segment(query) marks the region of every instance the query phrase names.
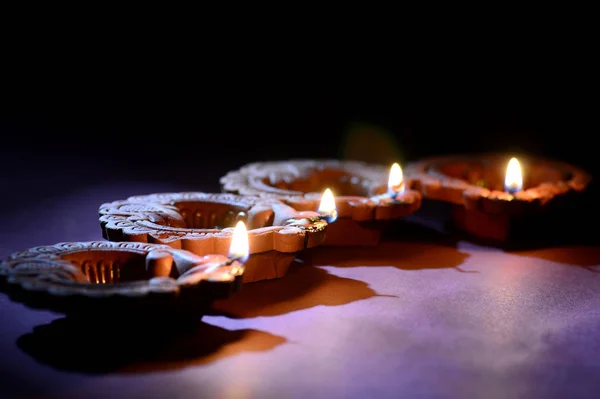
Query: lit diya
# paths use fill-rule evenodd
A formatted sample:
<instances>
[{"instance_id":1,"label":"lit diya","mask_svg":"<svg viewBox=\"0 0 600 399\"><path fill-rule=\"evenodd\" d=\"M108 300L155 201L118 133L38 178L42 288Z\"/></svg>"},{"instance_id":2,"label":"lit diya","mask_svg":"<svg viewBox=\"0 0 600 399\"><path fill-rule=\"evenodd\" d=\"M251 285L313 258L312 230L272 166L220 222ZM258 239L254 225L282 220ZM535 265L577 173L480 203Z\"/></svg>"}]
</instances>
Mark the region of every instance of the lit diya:
<instances>
[{"instance_id":1,"label":"lit diya","mask_svg":"<svg viewBox=\"0 0 600 399\"><path fill-rule=\"evenodd\" d=\"M452 204L452 219L455 226L477 237L495 242L504 242L512 238L529 238L536 226L539 234L549 225L557 228L556 222L566 208L572 208L579 195L587 188L591 178L589 174L578 168L563 162L532 157L524 157L516 158L506 154L491 154L450 156L426 159L406 166L407 183L410 187L421 192L424 198ZM551 234L556 232L544 231Z\"/></svg>"},{"instance_id":2,"label":"lit diya","mask_svg":"<svg viewBox=\"0 0 600 399\"><path fill-rule=\"evenodd\" d=\"M298 211L317 211L329 224L323 245L338 246L364 246L377 244L389 223L409 215L419 209L421 202L421 195L418 191L406 189L400 165L395 163L391 168L385 166L354 161L328 160L291 160L289 161L253 163L244 166L238 170L231 171L220 179L223 191L243 195L258 196L264 198L277 198Z\"/></svg>"},{"instance_id":3,"label":"lit diya","mask_svg":"<svg viewBox=\"0 0 600 399\"><path fill-rule=\"evenodd\" d=\"M316 211L308 212L298 211L278 200L228 194L215 194L195 192L162 193L138 196L103 204L99 208L99 218L103 237L111 241L143 242L161 244L174 248L186 250L198 255L213 254L227 255L235 222L242 221L247 225L250 256L245 263L243 283L282 277L298 254L305 249L320 245L325 239L327 223Z\"/></svg>"},{"instance_id":4,"label":"lit diya","mask_svg":"<svg viewBox=\"0 0 600 399\"><path fill-rule=\"evenodd\" d=\"M101 241L79 242L66 242L45 246L40 246L12 254L0 263L0 286L12 300L23 303L30 307L46 309L72 316L80 316L101 320L158 320L162 318L187 318L199 320L214 300L226 298L238 289L244 270L244 263L248 258L248 245L245 225L241 221L232 234L228 256L213 254L201 256L165 245L134 242L113 242Z\"/></svg>"}]
</instances>

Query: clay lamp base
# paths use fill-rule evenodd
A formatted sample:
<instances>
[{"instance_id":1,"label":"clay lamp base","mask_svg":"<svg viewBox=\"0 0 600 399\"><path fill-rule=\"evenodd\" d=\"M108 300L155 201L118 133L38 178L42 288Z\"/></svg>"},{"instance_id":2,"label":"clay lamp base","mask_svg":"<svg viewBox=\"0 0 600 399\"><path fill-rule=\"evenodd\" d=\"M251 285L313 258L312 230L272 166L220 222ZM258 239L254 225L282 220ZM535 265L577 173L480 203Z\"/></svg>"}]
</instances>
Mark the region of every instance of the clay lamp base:
<instances>
[{"instance_id":1,"label":"clay lamp base","mask_svg":"<svg viewBox=\"0 0 600 399\"><path fill-rule=\"evenodd\" d=\"M490 154L450 156L426 159L406 166L407 185L421 192L425 199L444 202L452 205L452 221L455 227L492 244L501 244L516 240L530 241L534 239L557 234L559 229L558 220L573 220L565 211L577 203L577 198L586 188L590 181L590 176L582 170L562 162L530 157L524 157L512 160L510 155L494 153Z\"/></svg>"},{"instance_id":2,"label":"clay lamp base","mask_svg":"<svg viewBox=\"0 0 600 399\"><path fill-rule=\"evenodd\" d=\"M243 283L283 277L294 259L304 249L314 247L321 244L325 238L327 222L318 218L317 212L299 212L277 200L226 194L211 194L195 192L187 193L164 193L130 197L130 198L101 205L99 211L103 237L111 241L131 241L164 244L174 248L186 250L198 255L211 254L227 254L231 239L232 226L239 220L244 221L248 227L248 236L250 256L246 262Z\"/></svg>"},{"instance_id":3,"label":"clay lamp base","mask_svg":"<svg viewBox=\"0 0 600 399\"><path fill-rule=\"evenodd\" d=\"M14 253L0 263L0 286L13 300L37 309L46 309L76 317L80 316L102 320L137 320L186 317L200 318L215 300L225 298L238 289L243 271L243 264L221 255L198 256L187 251L177 250L165 245L141 243L117 243L103 241L99 242L69 242L37 247L21 252Z\"/></svg>"},{"instance_id":4,"label":"clay lamp base","mask_svg":"<svg viewBox=\"0 0 600 399\"><path fill-rule=\"evenodd\" d=\"M223 191L245 195L261 196L267 198L278 198L299 211L314 211L318 209L323 192L328 188L335 194L335 205L337 209L337 217L335 221L330 220L324 245L331 246L365 246L376 245L390 222L407 216L419 209L421 202L420 192L404 189L401 171L398 166L399 178L395 193L389 195L389 169L383 166L353 161L327 160L289 160L291 161L255 163L249 164L235 171L231 171L220 179Z\"/></svg>"}]
</instances>

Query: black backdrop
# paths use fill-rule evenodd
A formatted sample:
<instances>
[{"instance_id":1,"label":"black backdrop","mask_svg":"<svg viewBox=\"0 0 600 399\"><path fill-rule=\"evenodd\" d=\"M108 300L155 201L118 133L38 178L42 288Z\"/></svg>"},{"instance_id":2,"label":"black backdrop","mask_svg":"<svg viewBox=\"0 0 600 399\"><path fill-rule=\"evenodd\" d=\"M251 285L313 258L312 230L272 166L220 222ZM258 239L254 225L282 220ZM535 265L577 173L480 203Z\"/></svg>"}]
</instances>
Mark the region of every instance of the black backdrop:
<instances>
[{"instance_id":1,"label":"black backdrop","mask_svg":"<svg viewBox=\"0 0 600 399\"><path fill-rule=\"evenodd\" d=\"M596 173L598 119L594 105L593 65L576 54L530 53L525 49L518 53L471 53L468 58L454 53L437 54L424 60L406 56L394 65L370 55L365 62L353 63L358 57L341 56L334 65L316 57L310 60L290 59L269 62L234 58L202 68L166 58L151 64L147 59L128 62L116 54L79 59L70 54L69 62L31 62L5 80L0 118L3 147L2 165L5 181L15 182L22 170L47 170L57 163L71 164L75 168L89 167L91 179L114 167L128 174L145 175L150 168L157 177L168 178L190 170L212 181L230 168L253 161L299 158L333 157L404 163L433 154L486 151L500 151L543 155L572 162ZM161 165L159 173L148 165Z\"/></svg>"}]
</instances>

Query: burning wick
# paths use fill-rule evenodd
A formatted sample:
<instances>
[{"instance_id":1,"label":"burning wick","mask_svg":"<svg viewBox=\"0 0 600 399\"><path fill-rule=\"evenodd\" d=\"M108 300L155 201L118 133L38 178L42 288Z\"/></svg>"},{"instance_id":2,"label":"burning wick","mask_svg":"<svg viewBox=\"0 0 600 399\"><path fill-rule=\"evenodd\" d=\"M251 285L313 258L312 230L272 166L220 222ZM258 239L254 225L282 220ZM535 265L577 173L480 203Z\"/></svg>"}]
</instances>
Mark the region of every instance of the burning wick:
<instances>
[{"instance_id":1,"label":"burning wick","mask_svg":"<svg viewBox=\"0 0 600 399\"><path fill-rule=\"evenodd\" d=\"M317 212L329 223L333 223L337 219L337 215L338 215L334 198L332 191L328 187L324 192L322 196L320 204Z\"/></svg>"},{"instance_id":2,"label":"burning wick","mask_svg":"<svg viewBox=\"0 0 600 399\"><path fill-rule=\"evenodd\" d=\"M505 186L505 191L511 194L515 194L517 192L522 190L523 186L523 180L521 167L518 160L514 157L510 159L507 167L504 186Z\"/></svg>"},{"instance_id":3,"label":"burning wick","mask_svg":"<svg viewBox=\"0 0 600 399\"><path fill-rule=\"evenodd\" d=\"M231 265L236 261L242 264L248 260L249 256L249 241L246 227L243 221L238 221L235 227L228 254L228 260L217 264L211 267L210 270L218 269L218 268ZM243 265L239 266L243 268Z\"/></svg>"},{"instance_id":4,"label":"burning wick","mask_svg":"<svg viewBox=\"0 0 600 399\"><path fill-rule=\"evenodd\" d=\"M388 183L388 193L391 197L395 199L398 194L404 193L405 187L402 170L398 163L394 163L391 168L390 171Z\"/></svg>"},{"instance_id":5,"label":"burning wick","mask_svg":"<svg viewBox=\"0 0 600 399\"><path fill-rule=\"evenodd\" d=\"M233 233L227 260L219 263L213 263L206 267L206 263L196 265L183 274L178 278L191 278L191 281L199 281L190 276L192 276L197 273L198 275L212 273L216 272L219 269L228 266L232 266L236 261L239 264L234 265L229 272L238 275L244 270L244 263L249 259L249 241L246 227L243 221L238 221ZM210 255L206 256L214 259L214 255Z\"/></svg>"},{"instance_id":6,"label":"burning wick","mask_svg":"<svg viewBox=\"0 0 600 399\"><path fill-rule=\"evenodd\" d=\"M231 263L234 261L238 261L242 263L246 262L249 256L249 243L247 231L246 227L243 221L238 221L235 227L231 242L229 251L228 256Z\"/></svg>"}]
</instances>

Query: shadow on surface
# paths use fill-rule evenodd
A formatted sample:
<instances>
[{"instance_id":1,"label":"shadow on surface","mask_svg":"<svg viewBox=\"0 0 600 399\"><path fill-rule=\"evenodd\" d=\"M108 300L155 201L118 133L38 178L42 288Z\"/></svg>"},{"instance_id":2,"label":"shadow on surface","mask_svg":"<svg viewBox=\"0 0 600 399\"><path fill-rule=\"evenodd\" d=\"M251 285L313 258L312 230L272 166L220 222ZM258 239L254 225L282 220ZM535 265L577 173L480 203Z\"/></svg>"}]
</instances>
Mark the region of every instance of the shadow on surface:
<instances>
[{"instance_id":1,"label":"shadow on surface","mask_svg":"<svg viewBox=\"0 0 600 399\"><path fill-rule=\"evenodd\" d=\"M408 270L453 268L461 272L477 272L460 269L460 265L471 255L456 249L456 242L453 237L422 226L410 223L403 223L388 232L385 237L376 247L315 247L301 256L304 261L314 266L328 265L339 267L377 266L391 266L399 269Z\"/></svg>"},{"instance_id":2,"label":"shadow on surface","mask_svg":"<svg viewBox=\"0 0 600 399\"><path fill-rule=\"evenodd\" d=\"M286 342L285 338L257 330L250 329L240 330L228 330L202 322L195 327L174 331L173 325L163 328L147 328L129 329L118 326L106 326L100 327L82 323L68 318L63 318L46 325L36 326L32 332L17 338L17 346L40 363L62 370L91 374L152 372L176 369L206 364L245 352L257 352L270 350Z\"/></svg>"},{"instance_id":3,"label":"shadow on surface","mask_svg":"<svg viewBox=\"0 0 600 399\"><path fill-rule=\"evenodd\" d=\"M224 315L234 318L247 318L263 316L274 316L288 313L321 305L328 306L338 306L373 297L380 296L364 282L332 275L323 269L294 262L285 276L279 279L244 284L239 292L227 299L213 302L212 315Z\"/></svg>"},{"instance_id":4,"label":"shadow on surface","mask_svg":"<svg viewBox=\"0 0 600 399\"><path fill-rule=\"evenodd\" d=\"M528 214L513 220L509 239L502 242L477 236L461 230L454 223L452 219L452 204L439 201L425 200L419 210L414 214L407 217L403 220L427 229L447 242L467 241L477 245L491 247L506 251L531 251L560 246L600 245L600 234L589 234L590 226L596 226L600 220L600 214L595 211L595 204L600 200L600 196L591 192L581 198L579 202L563 205L552 211Z\"/></svg>"},{"instance_id":5,"label":"shadow on surface","mask_svg":"<svg viewBox=\"0 0 600 399\"><path fill-rule=\"evenodd\" d=\"M533 257L553 262L581 267L595 273L600 273L600 246L596 245L592 246L576 245L571 246L563 246L540 249L524 251L505 251L511 254L526 257Z\"/></svg>"}]
</instances>

